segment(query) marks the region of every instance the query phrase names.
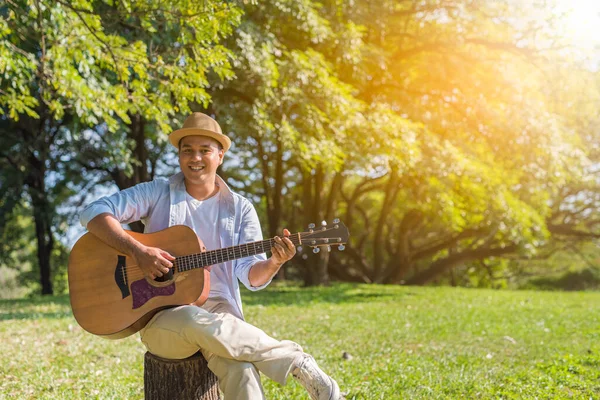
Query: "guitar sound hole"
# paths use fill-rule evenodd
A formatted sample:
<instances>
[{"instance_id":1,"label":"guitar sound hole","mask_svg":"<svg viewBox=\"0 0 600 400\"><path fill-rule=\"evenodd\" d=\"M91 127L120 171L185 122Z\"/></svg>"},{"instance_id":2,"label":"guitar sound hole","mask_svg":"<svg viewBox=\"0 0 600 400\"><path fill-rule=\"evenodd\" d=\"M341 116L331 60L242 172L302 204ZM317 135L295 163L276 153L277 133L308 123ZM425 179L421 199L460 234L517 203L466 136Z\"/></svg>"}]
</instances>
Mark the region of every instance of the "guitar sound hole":
<instances>
[{"instance_id":1,"label":"guitar sound hole","mask_svg":"<svg viewBox=\"0 0 600 400\"><path fill-rule=\"evenodd\" d=\"M173 277L173 268L169 268L169 272L167 274L163 274L163 276L162 277L158 277L154 279L157 282L165 282L171 280Z\"/></svg>"}]
</instances>

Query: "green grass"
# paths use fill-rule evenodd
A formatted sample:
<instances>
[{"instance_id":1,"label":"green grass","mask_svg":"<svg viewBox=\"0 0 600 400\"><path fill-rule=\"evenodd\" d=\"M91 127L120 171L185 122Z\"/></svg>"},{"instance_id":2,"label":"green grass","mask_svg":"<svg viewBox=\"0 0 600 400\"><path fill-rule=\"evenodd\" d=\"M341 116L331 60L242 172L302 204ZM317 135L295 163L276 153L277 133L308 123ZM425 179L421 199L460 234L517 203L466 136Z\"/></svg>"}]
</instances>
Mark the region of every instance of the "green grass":
<instances>
[{"instance_id":1,"label":"green grass","mask_svg":"<svg viewBox=\"0 0 600 400\"><path fill-rule=\"evenodd\" d=\"M259 293L243 293L246 319L276 338L297 341L318 360L324 370L336 378L349 399L549 399L600 399L600 293L511 291L354 285L342 284L327 288L306 289L286 286L273 286ZM137 336L118 341L110 341L85 333L73 319L67 296L27 300L0 300L0 398L37 399L106 399L143 399L143 355L145 351ZM305 392L294 382L282 387L264 378L267 399L307 399ZM351 359L342 358L344 351L351 355Z\"/></svg>"}]
</instances>

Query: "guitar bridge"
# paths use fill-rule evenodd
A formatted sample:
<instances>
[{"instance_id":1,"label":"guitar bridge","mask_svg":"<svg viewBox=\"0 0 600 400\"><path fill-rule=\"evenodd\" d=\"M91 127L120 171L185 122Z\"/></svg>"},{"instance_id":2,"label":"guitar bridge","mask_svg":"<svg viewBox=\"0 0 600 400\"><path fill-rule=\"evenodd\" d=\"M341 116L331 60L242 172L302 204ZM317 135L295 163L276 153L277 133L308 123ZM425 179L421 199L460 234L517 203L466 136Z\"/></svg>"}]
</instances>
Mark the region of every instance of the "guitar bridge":
<instances>
[{"instance_id":1,"label":"guitar bridge","mask_svg":"<svg viewBox=\"0 0 600 400\"><path fill-rule=\"evenodd\" d=\"M115 269L115 281L121 292L123 299L129 296L130 292L127 279L126 268L126 257L120 254L118 257L117 265Z\"/></svg>"}]
</instances>

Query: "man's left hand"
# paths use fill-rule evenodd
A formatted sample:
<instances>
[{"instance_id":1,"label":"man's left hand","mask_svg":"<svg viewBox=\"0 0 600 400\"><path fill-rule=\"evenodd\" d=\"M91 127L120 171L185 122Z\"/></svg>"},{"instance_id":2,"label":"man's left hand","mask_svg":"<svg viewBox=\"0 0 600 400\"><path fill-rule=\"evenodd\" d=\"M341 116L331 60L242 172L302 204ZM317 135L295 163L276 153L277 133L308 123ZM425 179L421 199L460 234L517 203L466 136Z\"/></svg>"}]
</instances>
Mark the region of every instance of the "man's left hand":
<instances>
[{"instance_id":1,"label":"man's left hand","mask_svg":"<svg viewBox=\"0 0 600 400\"><path fill-rule=\"evenodd\" d=\"M285 229L283 231L284 236L285 237L281 238L277 236L274 239L275 243L272 249L272 253L271 260L281 265L291 259L296 253L296 249L294 245L289 238L290 234L289 230Z\"/></svg>"}]
</instances>

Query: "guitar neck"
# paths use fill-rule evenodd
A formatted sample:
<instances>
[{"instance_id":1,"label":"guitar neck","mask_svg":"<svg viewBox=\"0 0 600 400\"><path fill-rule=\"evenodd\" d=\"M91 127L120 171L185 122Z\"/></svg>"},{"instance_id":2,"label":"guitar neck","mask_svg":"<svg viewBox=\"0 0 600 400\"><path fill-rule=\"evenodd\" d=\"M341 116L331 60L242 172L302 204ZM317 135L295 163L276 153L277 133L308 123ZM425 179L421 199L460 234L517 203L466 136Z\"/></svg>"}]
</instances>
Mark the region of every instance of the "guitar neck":
<instances>
[{"instance_id":1,"label":"guitar neck","mask_svg":"<svg viewBox=\"0 0 600 400\"><path fill-rule=\"evenodd\" d=\"M174 264L179 272L185 271L217 264L237 259L243 258L270 251L275 244L274 238L248 243L240 245L183 256L176 257ZM300 233L296 233L288 237L295 246L301 244Z\"/></svg>"}]
</instances>

